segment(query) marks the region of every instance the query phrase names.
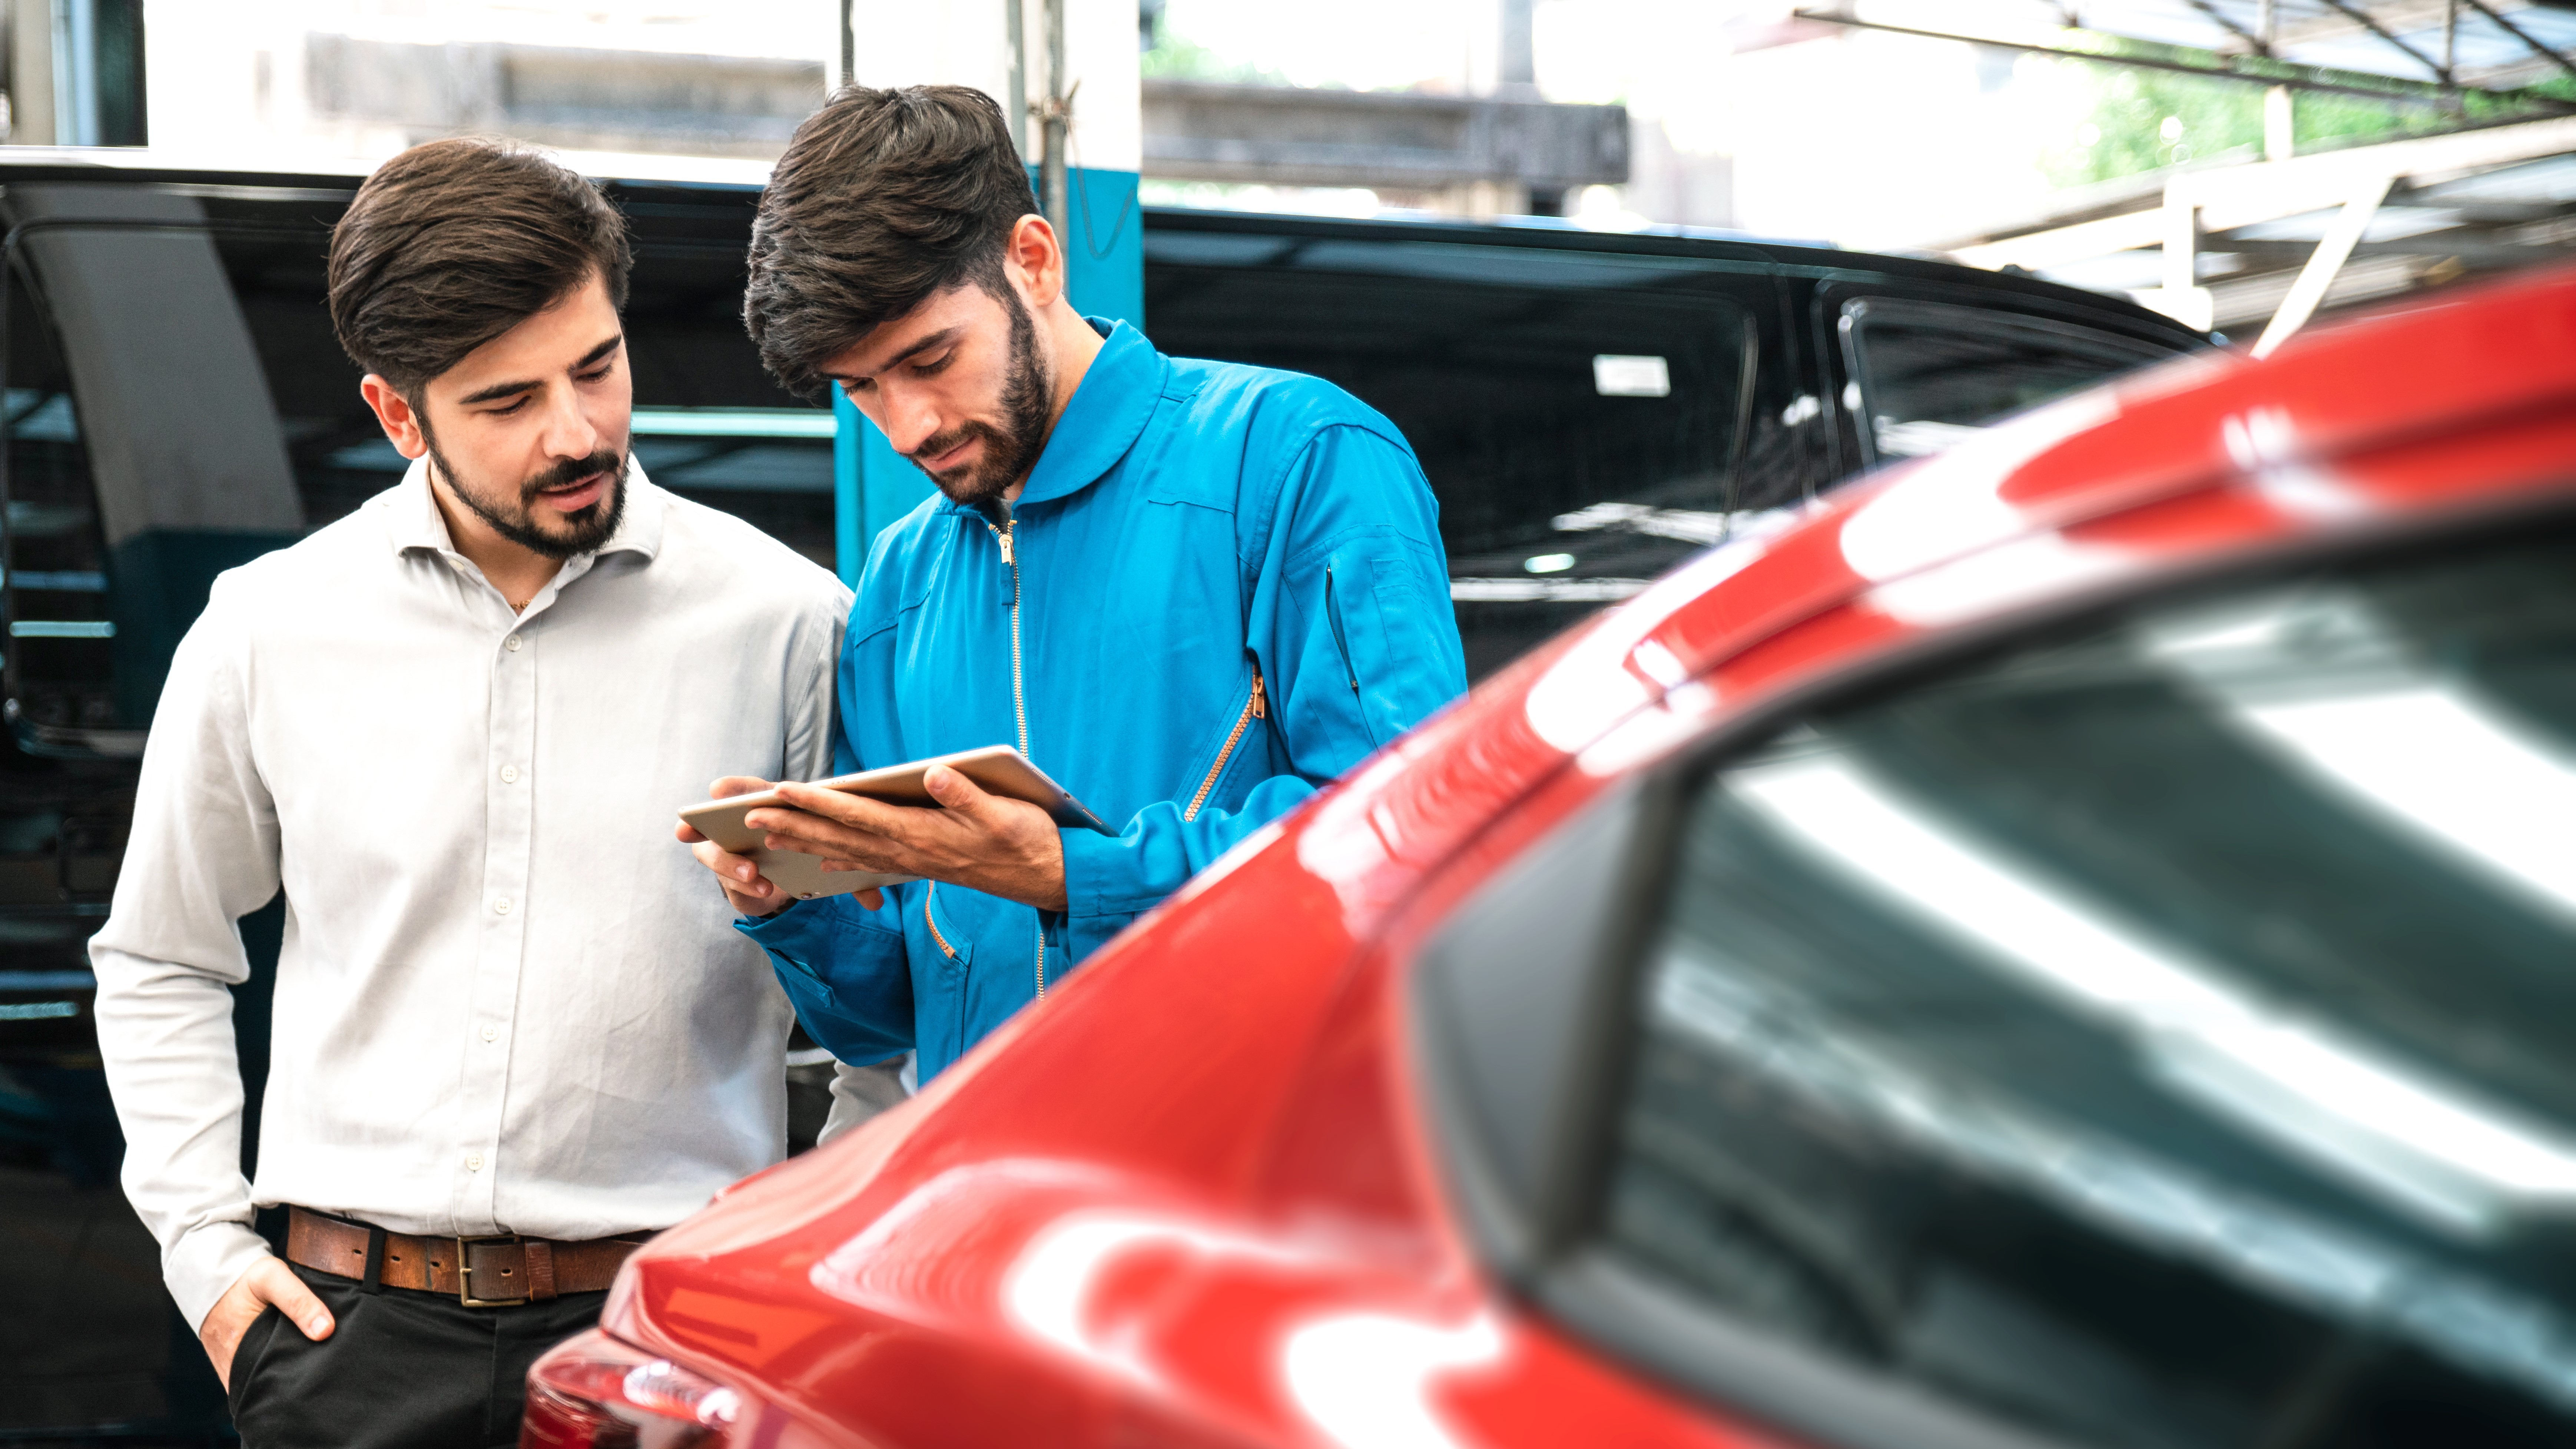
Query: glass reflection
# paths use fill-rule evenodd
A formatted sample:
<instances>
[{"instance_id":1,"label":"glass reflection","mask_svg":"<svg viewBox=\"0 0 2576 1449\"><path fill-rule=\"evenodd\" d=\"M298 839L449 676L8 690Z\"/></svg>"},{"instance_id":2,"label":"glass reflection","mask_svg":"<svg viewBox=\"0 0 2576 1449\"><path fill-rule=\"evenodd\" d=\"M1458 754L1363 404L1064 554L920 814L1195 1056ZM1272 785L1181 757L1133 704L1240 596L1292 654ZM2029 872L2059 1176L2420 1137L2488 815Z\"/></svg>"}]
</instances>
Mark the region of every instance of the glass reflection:
<instances>
[{"instance_id":1,"label":"glass reflection","mask_svg":"<svg viewBox=\"0 0 2576 1449\"><path fill-rule=\"evenodd\" d=\"M2576 529L2556 528L2157 607L1985 658L1868 703L1821 713L1711 778L1693 805L1645 999L1643 1039L1606 1211L1613 1250L1721 1308L2045 1436L2106 1445L2556 1444L2576 1432L2576 979L2576 848L2563 844L2576 784Z\"/></svg>"}]
</instances>

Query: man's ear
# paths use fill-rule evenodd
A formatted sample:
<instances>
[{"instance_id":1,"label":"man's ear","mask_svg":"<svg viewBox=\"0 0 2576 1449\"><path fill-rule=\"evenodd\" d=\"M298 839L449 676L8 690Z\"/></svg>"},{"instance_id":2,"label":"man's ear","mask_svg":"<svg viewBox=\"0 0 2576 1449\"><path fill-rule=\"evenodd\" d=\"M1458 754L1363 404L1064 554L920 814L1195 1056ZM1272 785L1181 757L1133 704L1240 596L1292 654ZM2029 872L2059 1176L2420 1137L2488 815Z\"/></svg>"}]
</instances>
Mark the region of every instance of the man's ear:
<instances>
[{"instance_id":1,"label":"man's ear","mask_svg":"<svg viewBox=\"0 0 2576 1449\"><path fill-rule=\"evenodd\" d=\"M1061 244L1049 223L1040 215L1026 214L1015 223L1006 246L1005 264L1024 301L1034 310L1046 308L1064 294L1066 285L1066 263Z\"/></svg>"},{"instance_id":2,"label":"man's ear","mask_svg":"<svg viewBox=\"0 0 2576 1449\"><path fill-rule=\"evenodd\" d=\"M378 419L386 435L401 455L407 459L419 459L429 448L420 417L410 401L381 376L369 373L361 381L362 395Z\"/></svg>"}]
</instances>

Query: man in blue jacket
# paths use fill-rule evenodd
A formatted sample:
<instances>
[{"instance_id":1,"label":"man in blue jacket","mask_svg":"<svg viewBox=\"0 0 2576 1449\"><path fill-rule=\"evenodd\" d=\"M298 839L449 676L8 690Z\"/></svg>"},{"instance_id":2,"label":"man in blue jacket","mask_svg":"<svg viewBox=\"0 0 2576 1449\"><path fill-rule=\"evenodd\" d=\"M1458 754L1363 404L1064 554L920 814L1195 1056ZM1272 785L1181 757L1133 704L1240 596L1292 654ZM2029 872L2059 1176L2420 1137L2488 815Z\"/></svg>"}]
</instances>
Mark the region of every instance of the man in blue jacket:
<instances>
[{"instance_id":1,"label":"man in blue jacket","mask_svg":"<svg viewBox=\"0 0 2576 1449\"><path fill-rule=\"evenodd\" d=\"M789 905L745 860L698 841L816 1039L850 1062L914 1049L925 1081L1218 856L1462 692L1465 678L1431 494L1410 448L1388 420L1331 384L1297 374L1162 356L1131 326L1080 317L1066 300L1060 242L1040 216L999 108L979 91L845 89L802 125L774 173L755 227L745 319L768 367L793 389L838 385L940 491L875 539L846 633L838 680L843 771L1011 743L1120 832L1061 829L1037 807L985 794L951 770L931 772L938 808L903 808L805 788L749 823L835 866L921 876L916 884ZM717 783L719 794L762 787L738 778Z\"/></svg>"}]
</instances>

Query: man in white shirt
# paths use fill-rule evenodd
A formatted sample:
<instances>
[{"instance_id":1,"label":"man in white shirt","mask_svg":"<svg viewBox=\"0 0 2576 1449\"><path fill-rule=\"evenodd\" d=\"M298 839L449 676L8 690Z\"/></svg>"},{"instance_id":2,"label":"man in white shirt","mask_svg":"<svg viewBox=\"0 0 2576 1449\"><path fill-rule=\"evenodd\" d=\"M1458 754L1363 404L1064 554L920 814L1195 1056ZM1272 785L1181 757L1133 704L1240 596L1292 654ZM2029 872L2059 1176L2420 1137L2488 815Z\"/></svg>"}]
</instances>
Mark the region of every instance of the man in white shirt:
<instances>
[{"instance_id":1,"label":"man in white shirt","mask_svg":"<svg viewBox=\"0 0 2576 1449\"><path fill-rule=\"evenodd\" d=\"M619 317L629 260L622 220L590 184L536 153L480 141L441 141L403 153L371 176L335 232L330 266L332 318L388 437L414 463L403 483L297 545L225 574L174 660L143 763L130 846L109 923L93 942L99 1034L128 1147L123 1184L162 1247L167 1283L226 1381L249 1448L515 1444L526 1365L549 1344L590 1323L631 1244L782 1155L788 1001L670 833L671 813L722 774L810 779L829 768L833 668L849 594L830 575L739 520L661 492L628 457L630 382ZM248 974L236 921L283 890L287 913L255 1184L239 1172L242 1098L227 987ZM251 1228L254 1206L290 1205L284 1261Z\"/></svg>"}]
</instances>

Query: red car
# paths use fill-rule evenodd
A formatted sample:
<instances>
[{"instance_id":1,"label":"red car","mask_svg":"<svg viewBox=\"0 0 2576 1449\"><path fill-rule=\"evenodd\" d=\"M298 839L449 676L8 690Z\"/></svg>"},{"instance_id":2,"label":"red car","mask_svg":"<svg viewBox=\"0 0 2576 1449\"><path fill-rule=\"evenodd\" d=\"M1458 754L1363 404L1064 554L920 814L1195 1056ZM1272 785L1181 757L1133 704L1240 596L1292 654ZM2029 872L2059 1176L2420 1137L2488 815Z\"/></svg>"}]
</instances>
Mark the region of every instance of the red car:
<instances>
[{"instance_id":1,"label":"red car","mask_svg":"<svg viewBox=\"0 0 2576 1449\"><path fill-rule=\"evenodd\" d=\"M1692 1445L2493 1446L2576 1441L2576 271L2558 271L2318 331L2263 361L2211 353L2052 405L1710 551L1494 680L1223 861L909 1103L838 1142L751 1179L635 1256L598 1330L557 1348L534 1373L525 1445Z\"/></svg>"}]
</instances>

